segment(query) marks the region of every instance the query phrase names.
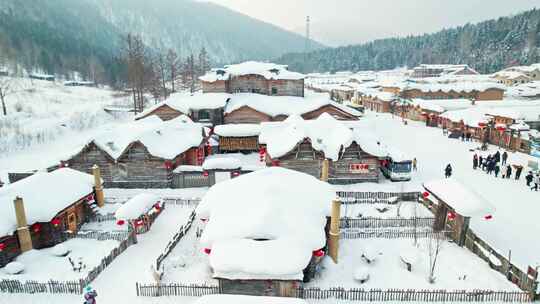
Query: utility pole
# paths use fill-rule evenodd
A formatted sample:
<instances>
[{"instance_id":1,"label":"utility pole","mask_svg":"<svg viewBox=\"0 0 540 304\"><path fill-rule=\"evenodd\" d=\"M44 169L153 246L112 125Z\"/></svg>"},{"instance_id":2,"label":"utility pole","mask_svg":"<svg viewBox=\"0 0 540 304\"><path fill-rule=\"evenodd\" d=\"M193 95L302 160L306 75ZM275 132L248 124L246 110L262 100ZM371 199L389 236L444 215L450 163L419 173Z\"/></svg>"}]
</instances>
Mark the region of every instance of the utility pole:
<instances>
[{"instance_id":1,"label":"utility pole","mask_svg":"<svg viewBox=\"0 0 540 304\"><path fill-rule=\"evenodd\" d=\"M309 52L311 47L310 42L310 16L307 16L306 19L306 37L305 41L304 60L304 69L306 73L308 69L308 64L309 60L308 55Z\"/></svg>"}]
</instances>

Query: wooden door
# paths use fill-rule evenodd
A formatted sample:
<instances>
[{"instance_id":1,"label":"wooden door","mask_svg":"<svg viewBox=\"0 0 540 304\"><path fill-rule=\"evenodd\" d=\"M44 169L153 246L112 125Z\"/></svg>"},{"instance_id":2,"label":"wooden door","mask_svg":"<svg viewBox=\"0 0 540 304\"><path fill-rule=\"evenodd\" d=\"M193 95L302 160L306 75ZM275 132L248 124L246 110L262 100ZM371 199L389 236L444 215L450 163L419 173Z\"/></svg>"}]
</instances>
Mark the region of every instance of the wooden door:
<instances>
[{"instance_id":1,"label":"wooden door","mask_svg":"<svg viewBox=\"0 0 540 304\"><path fill-rule=\"evenodd\" d=\"M75 212L70 212L68 215L68 229L74 233L77 231L77 218Z\"/></svg>"}]
</instances>

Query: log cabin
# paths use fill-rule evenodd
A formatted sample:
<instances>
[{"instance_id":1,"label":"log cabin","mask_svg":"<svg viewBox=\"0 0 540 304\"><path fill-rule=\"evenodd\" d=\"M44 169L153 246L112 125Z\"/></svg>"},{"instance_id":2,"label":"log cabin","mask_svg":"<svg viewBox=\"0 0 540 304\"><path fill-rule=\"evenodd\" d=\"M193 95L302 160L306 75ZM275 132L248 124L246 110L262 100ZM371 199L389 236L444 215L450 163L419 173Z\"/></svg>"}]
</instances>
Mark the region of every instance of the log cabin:
<instances>
[{"instance_id":1,"label":"log cabin","mask_svg":"<svg viewBox=\"0 0 540 304\"><path fill-rule=\"evenodd\" d=\"M272 96L304 96L304 81L305 75L298 73L289 71L286 65L250 61L233 65L228 65L222 68L214 69L199 78L201 82L204 93L251 93L262 94Z\"/></svg>"},{"instance_id":2,"label":"log cabin","mask_svg":"<svg viewBox=\"0 0 540 304\"><path fill-rule=\"evenodd\" d=\"M200 124L192 122L187 116L181 116L172 120L164 122L156 116L151 117L125 125L103 133L93 139L72 156L64 160L64 164L70 167L83 172L90 172L94 164L99 165L102 171L102 176L106 187L131 188L165 188L170 187L173 170L180 165L201 165L208 150L204 147L208 139L209 129Z\"/></svg>"},{"instance_id":3,"label":"log cabin","mask_svg":"<svg viewBox=\"0 0 540 304\"><path fill-rule=\"evenodd\" d=\"M318 265L330 250L331 243L328 238L326 229L335 192L330 185L306 174L282 168L267 168L227 181L227 187L213 186L203 198L197 209L197 216L206 222L200 241L201 246L208 255L213 278L217 279L222 293L231 294L290 297L294 295L296 289L313 278Z\"/></svg>"},{"instance_id":4,"label":"log cabin","mask_svg":"<svg viewBox=\"0 0 540 304\"><path fill-rule=\"evenodd\" d=\"M258 139L260 132L260 124L229 124L227 125L219 125L214 128L214 134L218 135L219 149L220 153L241 152L248 152L259 151L259 146Z\"/></svg>"},{"instance_id":5,"label":"log cabin","mask_svg":"<svg viewBox=\"0 0 540 304\"><path fill-rule=\"evenodd\" d=\"M416 84L411 84L403 88L400 92L400 97L406 99L412 99L416 98L423 99L466 99L478 101L485 101L502 100L505 92L505 88L499 84L488 82L455 82L457 83L438 84L440 83Z\"/></svg>"},{"instance_id":6,"label":"log cabin","mask_svg":"<svg viewBox=\"0 0 540 304\"><path fill-rule=\"evenodd\" d=\"M379 182L380 168L379 158L386 155L376 155L366 152L362 145L376 145L375 143L367 142L365 137L359 136L351 129L328 114L324 113L317 119L308 122L297 116L292 116L283 122L261 123L261 133L259 137L260 144L264 145L266 150L266 161L268 166L280 166L309 174L317 178L321 177L322 164L325 159L330 159L329 172L329 183L344 184L363 182Z\"/></svg>"},{"instance_id":7,"label":"log cabin","mask_svg":"<svg viewBox=\"0 0 540 304\"><path fill-rule=\"evenodd\" d=\"M29 177L17 182L8 185L0 189L0 213L2 217L0 224L0 267L4 266L24 251L51 247L65 240L65 232L75 233L92 213L91 205L94 204L94 193L95 181L93 176L68 168L61 168L51 172L38 172ZM28 237L23 237L20 233L24 233Z\"/></svg>"}]
</instances>

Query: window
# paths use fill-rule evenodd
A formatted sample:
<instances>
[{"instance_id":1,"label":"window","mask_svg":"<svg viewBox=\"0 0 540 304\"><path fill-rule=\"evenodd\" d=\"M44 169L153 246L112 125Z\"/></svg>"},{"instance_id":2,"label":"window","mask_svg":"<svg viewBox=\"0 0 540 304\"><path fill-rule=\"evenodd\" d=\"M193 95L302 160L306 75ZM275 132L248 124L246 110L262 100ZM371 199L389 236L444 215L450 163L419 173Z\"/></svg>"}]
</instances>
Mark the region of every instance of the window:
<instances>
[{"instance_id":1,"label":"window","mask_svg":"<svg viewBox=\"0 0 540 304\"><path fill-rule=\"evenodd\" d=\"M271 90L271 94L273 95L277 95L278 93L278 89L276 87L272 87Z\"/></svg>"},{"instance_id":2,"label":"window","mask_svg":"<svg viewBox=\"0 0 540 304\"><path fill-rule=\"evenodd\" d=\"M198 120L210 120L210 111L206 110L199 110L198 115Z\"/></svg>"}]
</instances>

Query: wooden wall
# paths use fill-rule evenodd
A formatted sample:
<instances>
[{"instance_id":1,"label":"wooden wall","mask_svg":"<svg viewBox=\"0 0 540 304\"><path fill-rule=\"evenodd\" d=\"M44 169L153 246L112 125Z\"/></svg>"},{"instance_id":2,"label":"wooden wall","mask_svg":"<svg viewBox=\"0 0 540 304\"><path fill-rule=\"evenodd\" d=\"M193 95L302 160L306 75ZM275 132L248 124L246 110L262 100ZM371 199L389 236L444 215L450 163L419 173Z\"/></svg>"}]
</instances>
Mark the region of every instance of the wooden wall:
<instances>
[{"instance_id":1,"label":"wooden wall","mask_svg":"<svg viewBox=\"0 0 540 304\"><path fill-rule=\"evenodd\" d=\"M231 124L252 123L258 123L272 121L272 117L266 114L257 111L247 106L244 106L240 108L225 115L224 120L225 124Z\"/></svg>"},{"instance_id":2,"label":"wooden wall","mask_svg":"<svg viewBox=\"0 0 540 304\"><path fill-rule=\"evenodd\" d=\"M91 142L79 153L68 160L67 162L70 168L83 172L90 174L92 174L92 168L96 163L100 168L102 178L104 181L104 186L108 188L112 179L112 169L114 168L115 164L114 160L104 152L92 142Z\"/></svg>"},{"instance_id":3,"label":"wooden wall","mask_svg":"<svg viewBox=\"0 0 540 304\"><path fill-rule=\"evenodd\" d=\"M221 152L252 151L258 151L259 149L258 136L242 137L227 137L219 136L219 149Z\"/></svg>"},{"instance_id":4,"label":"wooden wall","mask_svg":"<svg viewBox=\"0 0 540 304\"><path fill-rule=\"evenodd\" d=\"M143 119L150 116L155 115L157 115L161 120L166 121L174 119L180 116L185 114L165 104L164 104L147 114L141 117L137 118L137 120ZM189 115L189 112L188 114L185 115Z\"/></svg>"},{"instance_id":5,"label":"wooden wall","mask_svg":"<svg viewBox=\"0 0 540 304\"><path fill-rule=\"evenodd\" d=\"M329 105L325 106L311 112L306 113L301 116L306 120L310 120L318 118L321 114L326 113L327 113L339 120L358 120L358 117L355 116L343 111L336 107Z\"/></svg>"},{"instance_id":6,"label":"wooden wall","mask_svg":"<svg viewBox=\"0 0 540 304\"><path fill-rule=\"evenodd\" d=\"M289 281L267 280L231 280L218 278L219 285L220 289L223 294L234 294L256 296L286 297L293 297L295 294L295 290L300 286L301 282L299 281Z\"/></svg>"},{"instance_id":7,"label":"wooden wall","mask_svg":"<svg viewBox=\"0 0 540 304\"><path fill-rule=\"evenodd\" d=\"M227 88L227 84L225 80L217 80L219 81L211 82L207 82L201 81L203 93L224 93L228 91Z\"/></svg>"},{"instance_id":8,"label":"wooden wall","mask_svg":"<svg viewBox=\"0 0 540 304\"><path fill-rule=\"evenodd\" d=\"M4 244L5 248L0 252L0 268L3 267L12 261L21 253L20 249L17 235L15 234L11 235L0 237L0 243Z\"/></svg>"}]
</instances>

